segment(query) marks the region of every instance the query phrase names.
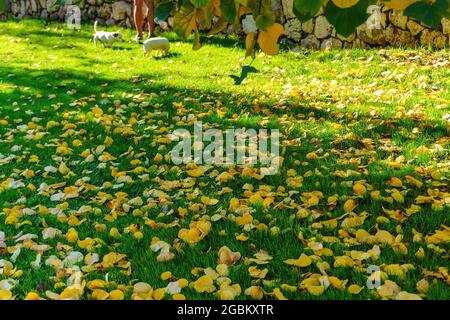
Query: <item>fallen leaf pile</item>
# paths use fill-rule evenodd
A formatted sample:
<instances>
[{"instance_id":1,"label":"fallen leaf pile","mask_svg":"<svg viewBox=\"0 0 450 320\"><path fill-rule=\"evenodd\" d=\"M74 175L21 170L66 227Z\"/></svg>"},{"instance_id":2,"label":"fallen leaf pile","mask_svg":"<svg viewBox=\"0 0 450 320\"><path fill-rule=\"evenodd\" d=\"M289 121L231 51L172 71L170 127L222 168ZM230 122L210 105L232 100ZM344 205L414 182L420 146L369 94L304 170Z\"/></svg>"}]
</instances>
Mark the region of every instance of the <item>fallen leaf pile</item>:
<instances>
[{"instance_id":1,"label":"fallen leaf pile","mask_svg":"<svg viewBox=\"0 0 450 320\"><path fill-rule=\"evenodd\" d=\"M378 299L418 299L449 296L450 190L449 123L449 62L438 54L409 51L391 52L381 50L368 53L362 58L353 58L351 53L336 53L335 62L347 71L323 70L326 75L289 73L273 60L261 60L263 75L277 74L254 89L242 88L233 93L207 92L200 88L178 89L165 79L165 90L157 89L143 76L135 83L135 76L122 80L143 85L137 92L119 94L105 84L103 94L81 95L71 90L70 103L60 101L60 93L49 85L45 94L33 96L25 90L21 99L0 112L0 299L94 299L98 300L215 298L222 299L298 299L319 297ZM261 175L258 166L184 164L174 165L169 153L175 144L170 134L177 128L192 129L194 121L203 121L204 126L222 128L232 127L279 128L282 134L280 155L283 160L279 173L273 176ZM47 108L35 108L27 102L36 99L46 100ZM366 285L378 276L381 285L372 290ZM322 63L316 56L308 61L313 69ZM379 268L375 274L367 273L372 265ZM0 92L7 89L7 82L0 82ZM419 78L414 70L427 70ZM375 55L376 65L371 63L370 55Z\"/></svg>"}]
</instances>

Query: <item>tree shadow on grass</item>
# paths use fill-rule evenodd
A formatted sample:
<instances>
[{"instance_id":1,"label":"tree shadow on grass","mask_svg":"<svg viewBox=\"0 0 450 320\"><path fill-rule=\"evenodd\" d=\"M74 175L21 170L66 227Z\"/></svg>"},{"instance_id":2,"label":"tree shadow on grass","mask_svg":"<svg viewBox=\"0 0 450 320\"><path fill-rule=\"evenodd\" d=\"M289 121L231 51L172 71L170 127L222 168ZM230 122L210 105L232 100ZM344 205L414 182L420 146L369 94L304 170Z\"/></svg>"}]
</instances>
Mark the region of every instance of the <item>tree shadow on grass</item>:
<instances>
[{"instance_id":1,"label":"tree shadow on grass","mask_svg":"<svg viewBox=\"0 0 450 320\"><path fill-rule=\"evenodd\" d=\"M153 55L149 57L152 59L159 60L163 60L167 59L174 58L178 57L182 55L180 52L176 52L172 51L165 55L157 56L159 55Z\"/></svg>"},{"instance_id":2,"label":"tree shadow on grass","mask_svg":"<svg viewBox=\"0 0 450 320\"><path fill-rule=\"evenodd\" d=\"M92 75L72 69L39 70L39 75L34 75L32 70L0 66L0 119L7 118L10 123L16 119L22 119L22 123L28 123L34 117L61 122L74 122L78 129L83 129L94 139L111 134L106 125L87 121L79 122L77 116L88 113L94 106L99 105L109 114L116 114L118 121L128 123L129 119L141 116L150 112L155 114L167 112L167 116L160 127L177 128L175 121L169 122L179 115L177 105L181 105L192 114L210 114L201 118L203 122L212 124L220 128L248 128L261 129L262 125L259 120L251 121L244 116L233 119L232 115L241 113L256 119L265 115L254 111L254 101L265 93L256 91L251 93L237 94L233 89L216 91L184 86L170 85L158 75L150 72L142 72L127 79L114 79L97 75ZM308 122L298 124L296 129L286 133L280 140L302 138L302 144L287 147L286 161L299 160L309 162L306 155L320 148L332 153L331 149L357 154L366 150L360 139L372 138L377 146L380 138L393 137L399 128L384 126L376 131L366 131L362 127L355 133L362 137L358 140L346 139L336 144L336 133L323 130L326 121L336 122L333 114L324 110L307 107L310 102L297 100L287 104L285 109L277 109L269 101L261 104L273 112L272 119L292 118L299 114L315 118L316 131L307 129ZM434 141L448 134L445 124L430 121L429 129L422 132L424 140ZM341 157L333 155L318 163L328 168L361 170L357 164L341 164ZM133 143L133 137L120 135L114 135L114 154L121 154L127 151L129 145ZM137 136L148 136L148 123L139 121L132 126ZM373 170L367 177L368 181L379 182L389 172ZM219 117L215 103L218 100L228 107L227 115ZM407 119L397 119L397 127L414 128L416 124ZM115 112L115 100L120 100L121 105L129 106L120 115ZM9 92L1 92L2 82L16 87ZM8 128L0 125L0 140L6 136ZM392 155L391 151L378 155L377 162ZM282 121L267 128L280 129L286 128ZM370 114L361 114L360 123L370 121ZM246 181L242 179L236 182L236 188L241 188ZM146 108L136 103L142 101L150 102ZM341 123L351 125L351 119L343 118ZM7 143L21 144L20 137ZM267 177L266 181L269 185L277 177ZM49 160L50 154L41 157L43 162ZM36 99L36 93L43 93L43 98ZM46 141L50 143L55 136L49 135ZM57 94L56 98L48 99L49 94ZM147 143L138 145L143 148L150 147ZM409 143L408 139L402 139L401 143ZM76 89L76 93L70 93L70 89ZM3 170L13 170L9 166ZM8 74L16 74L12 77L7 77ZM194 130L189 126L185 127L189 130ZM289 126L296 124L294 120Z\"/></svg>"},{"instance_id":3,"label":"tree shadow on grass","mask_svg":"<svg viewBox=\"0 0 450 320\"><path fill-rule=\"evenodd\" d=\"M244 44L242 40L239 36L235 35L215 35L205 38L207 39L203 39L203 43L210 45L222 47L233 48L244 48Z\"/></svg>"},{"instance_id":4,"label":"tree shadow on grass","mask_svg":"<svg viewBox=\"0 0 450 320\"><path fill-rule=\"evenodd\" d=\"M0 27L5 34L12 34L17 37L26 38L38 38L44 41L48 38L63 37L69 37L79 39L87 39L93 36L93 27L88 27L84 24L81 26L85 27L80 31L67 28L61 28L62 24L55 22L47 22L46 20L38 19L28 19L30 20L10 21L12 20L4 21L0 21ZM18 29L14 26L20 27ZM10 22L16 22L13 24Z\"/></svg>"},{"instance_id":5,"label":"tree shadow on grass","mask_svg":"<svg viewBox=\"0 0 450 320\"><path fill-rule=\"evenodd\" d=\"M234 80L234 84L236 85L240 85L247 77L249 73L256 73L260 72L254 67L249 65L245 65L241 68L241 72L240 76L232 75L229 76Z\"/></svg>"},{"instance_id":6,"label":"tree shadow on grass","mask_svg":"<svg viewBox=\"0 0 450 320\"><path fill-rule=\"evenodd\" d=\"M127 51L134 50L133 48L120 46L115 46L113 45L110 49L121 51Z\"/></svg>"},{"instance_id":7,"label":"tree shadow on grass","mask_svg":"<svg viewBox=\"0 0 450 320\"><path fill-rule=\"evenodd\" d=\"M143 70L127 79L110 78L73 69L45 69L37 70L20 68L8 66L0 66L0 83L9 84L15 88L10 88L8 92L0 92L0 111L14 110L13 102L27 102L37 108L47 108L58 101L65 104L61 111L68 107L70 103L77 99L94 96L98 98L112 95L125 97L124 101L132 101L135 95L141 93L145 95L158 94L158 102L164 106L170 111L175 111L172 106L172 102L182 102L188 107L199 112L205 112L204 102L212 102L219 100L228 106L230 115L234 113L247 114L251 116L259 116L254 111L254 100L266 94L262 92L255 91L251 93L237 94L231 86L225 90L207 90L192 86L186 87L167 84L166 79L159 74ZM320 122L336 122L335 114L326 110L309 106L315 101L305 97L301 99L292 99L286 102L282 108L278 108L275 98L260 102L262 107L270 110L274 119L278 119L284 116L296 116L300 114L317 119L324 119ZM369 134L390 136L398 132L398 127L409 128L415 127L420 123L410 119L393 119L381 114L377 121L384 122L388 120L396 125L381 124ZM443 121L428 120L422 138L435 139L449 135L448 128ZM359 120L361 124L373 121L373 117L367 112L361 112ZM244 66L240 79L245 73L258 72L254 67ZM342 125L352 124L354 119L345 117L339 120ZM49 100L47 96L55 93L58 98ZM35 94L42 94L43 98L37 99ZM71 93L70 89L76 89L76 93ZM160 91L166 94L159 95ZM257 121L254 126L259 126ZM196 98L186 100L185 98ZM365 136L362 130L361 135Z\"/></svg>"},{"instance_id":8,"label":"tree shadow on grass","mask_svg":"<svg viewBox=\"0 0 450 320\"><path fill-rule=\"evenodd\" d=\"M11 20L5 21L0 21L0 29L6 34L14 34L15 37L27 38L36 43L40 43L44 44L54 43L55 38L64 38L69 37L77 39L84 39L87 41L92 38L94 33L93 24L86 22L81 22L81 31L74 30L63 27L65 25L57 21L49 21L37 18L15 21L18 25L29 25L29 28L24 27L18 28L11 27ZM233 48L237 47L242 48L244 47L242 40L239 36L233 35L214 35L207 37L202 35L202 43L213 46L217 46L229 48ZM115 26L109 27L103 26L99 26L99 30L112 31L120 30L129 41L133 41L130 37L134 34L134 29L128 29ZM189 43L193 42L193 35L186 40L182 40L176 33L172 31L162 32L159 35L167 38L171 41L179 41ZM41 28L41 30L33 30L36 28Z\"/></svg>"}]
</instances>

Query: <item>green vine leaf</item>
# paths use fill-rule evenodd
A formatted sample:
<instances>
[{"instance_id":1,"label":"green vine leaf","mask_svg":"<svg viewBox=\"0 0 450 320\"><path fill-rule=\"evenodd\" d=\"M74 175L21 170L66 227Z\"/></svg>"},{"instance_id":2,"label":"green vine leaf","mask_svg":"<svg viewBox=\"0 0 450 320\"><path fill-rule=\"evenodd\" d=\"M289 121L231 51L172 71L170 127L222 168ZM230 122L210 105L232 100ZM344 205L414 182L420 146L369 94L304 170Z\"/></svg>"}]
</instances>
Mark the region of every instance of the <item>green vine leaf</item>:
<instances>
[{"instance_id":1,"label":"green vine leaf","mask_svg":"<svg viewBox=\"0 0 450 320\"><path fill-rule=\"evenodd\" d=\"M237 14L239 6L234 0L221 0L220 3L220 8L222 15L222 16L227 22L231 23L235 23L237 19Z\"/></svg>"},{"instance_id":2,"label":"green vine leaf","mask_svg":"<svg viewBox=\"0 0 450 320\"><path fill-rule=\"evenodd\" d=\"M360 0L357 4L351 7L343 9L336 6L333 1L329 1L325 9L325 16L329 22L333 25L338 33L345 37L349 36L356 31L356 28L365 22L366 22L369 16L367 10L369 4L369 0Z\"/></svg>"},{"instance_id":3,"label":"green vine leaf","mask_svg":"<svg viewBox=\"0 0 450 320\"><path fill-rule=\"evenodd\" d=\"M449 7L449 0L438 0L433 4L423 1L418 2L414 3L404 10L404 14L423 23L432 28L437 29L439 28L441 20L447 15L447 11Z\"/></svg>"},{"instance_id":4,"label":"green vine leaf","mask_svg":"<svg viewBox=\"0 0 450 320\"><path fill-rule=\"evenodd\" d=\"M155 9L155 19L162 21L168 19L172 11L175 7L175 3L171 1L165 1L167 2L163 2L157 5Z\"/></svg>"},{"instance_id":5,"label":"green vine leaf","mask_svg":"<svg viewBox=\"0 0 450 320\"><path fill-rule=\"evenodd\" d=\"M305 22L313 18L319 11L322 6L323 2L323 0L294 0L293 5L293 12L298 19L302 22Z\"/></svg>"},{"instance_id":6,"label":"green vine leaf","mask_svg":"<svg viewBox=\"0 0 450 320\"><path fill-rule=\"evenodd\" d=\"M196 27L196 14L197 10L191 3L185 2L180 8L174 17L174 30L178 35L184 39L188 38L191 33Z\"/></svg>"}]
</instances>

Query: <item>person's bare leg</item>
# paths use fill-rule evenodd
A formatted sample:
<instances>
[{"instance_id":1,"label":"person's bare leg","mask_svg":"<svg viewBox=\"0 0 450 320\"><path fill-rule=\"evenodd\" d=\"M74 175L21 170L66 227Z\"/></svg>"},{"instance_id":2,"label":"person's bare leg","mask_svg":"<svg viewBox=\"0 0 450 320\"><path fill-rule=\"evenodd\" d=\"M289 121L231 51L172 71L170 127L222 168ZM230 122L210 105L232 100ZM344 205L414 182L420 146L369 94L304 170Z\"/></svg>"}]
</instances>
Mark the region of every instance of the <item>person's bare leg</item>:
<instances>
[{"instance_id":1,"label":"person's bare leg","mask_svg":"<svg viewBox=\"0 0 450 320\"><path fill-rule=\"evenodd\" d=\"M143 38L142 34L143 32L144 17L143 12L143 8L144 0L134 0L134 18L135 26L137 33L136 41L138 42L142 40Z\"/></svg>"},{"instance_id":2,"label":"person's bare leg","mask_svg":"<svg viewBox=\"0 0 450 320\"><path fill-rule=\"evenodd\" d=\"M155 27L155 23L154 19L155 11L153 0L144 0L147 7L147 11L146 14L148 23L148 27L149 37L153 36L154 35Z\"/></svg>"}]
</instances>

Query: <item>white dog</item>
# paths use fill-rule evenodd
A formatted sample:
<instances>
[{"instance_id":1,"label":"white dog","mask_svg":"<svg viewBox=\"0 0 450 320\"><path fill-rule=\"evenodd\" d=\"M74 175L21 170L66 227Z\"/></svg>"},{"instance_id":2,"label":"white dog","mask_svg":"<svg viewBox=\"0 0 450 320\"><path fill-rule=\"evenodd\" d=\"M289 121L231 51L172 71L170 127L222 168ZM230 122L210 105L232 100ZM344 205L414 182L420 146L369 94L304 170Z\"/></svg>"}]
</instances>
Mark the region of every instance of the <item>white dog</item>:
<instances>
[{"instance_id":1,"label":"white dog","mask_svg":"<svg viewBox=\"0 0 450 320\"><path fill-rule=\"evenodd\" d=\"M112 44L117 41L123 42L123 39L121 34L120 31L111 32L103 31L97 31L97 26L98 22L96 21L95 20L94 27L94 37L93 39L95 47L97 45L97 41L101 42L106 47L112 47Z\"/></svg>"},{"instance_id":2,"label":"white dog","mask_svg":"<svg viewBox=\"0 0 450 320\"><path fill-rule=\"evenodd\" d=\"M145 41L144 40L143 46L144 52L144 56L149 54L154 50L158 52L162 52L165 55L167 55L169 51L169 41L167 38L161 37L154 37L156 38L151 38Z\"/></svg>"}]
</instances>

